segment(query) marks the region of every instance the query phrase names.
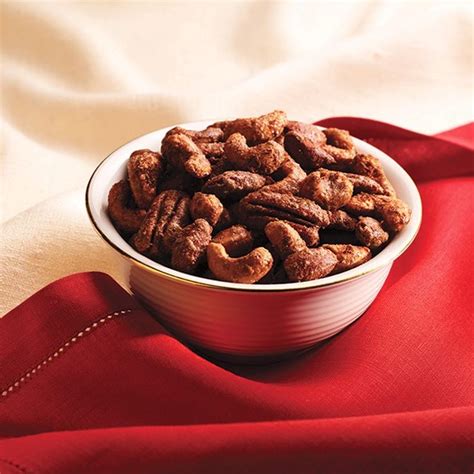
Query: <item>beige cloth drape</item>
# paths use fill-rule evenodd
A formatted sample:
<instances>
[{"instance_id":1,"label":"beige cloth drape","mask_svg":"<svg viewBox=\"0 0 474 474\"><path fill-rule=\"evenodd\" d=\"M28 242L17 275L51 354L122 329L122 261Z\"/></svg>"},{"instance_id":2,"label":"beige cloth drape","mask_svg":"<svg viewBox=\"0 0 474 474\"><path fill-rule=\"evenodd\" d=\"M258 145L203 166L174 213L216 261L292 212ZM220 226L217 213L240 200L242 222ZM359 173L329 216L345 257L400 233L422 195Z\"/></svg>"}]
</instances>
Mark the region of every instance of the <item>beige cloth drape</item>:
<instances>
[{"instance_id":1,"label":"beige cloth drape","mask_svg":"<svg viewBox=\"0 0 474 474\"><path fill-rule=\"evenodd\" d=\"M201 119L262 113L277 108L285 109L292 117L310 121L333 115L354 115L378 119L423 132L434 132L472 121L473 29L472 3L468 1L372 1L353 2L199 2L5 2L1 4L2 135L1 184L2 233L0 283L0 315L52 279L79 270L104 270L117 277L116 267L88 224L83 207L83 190L91 171L107 153L133 137L170 124Z\"/></svg>"}]
</instances>

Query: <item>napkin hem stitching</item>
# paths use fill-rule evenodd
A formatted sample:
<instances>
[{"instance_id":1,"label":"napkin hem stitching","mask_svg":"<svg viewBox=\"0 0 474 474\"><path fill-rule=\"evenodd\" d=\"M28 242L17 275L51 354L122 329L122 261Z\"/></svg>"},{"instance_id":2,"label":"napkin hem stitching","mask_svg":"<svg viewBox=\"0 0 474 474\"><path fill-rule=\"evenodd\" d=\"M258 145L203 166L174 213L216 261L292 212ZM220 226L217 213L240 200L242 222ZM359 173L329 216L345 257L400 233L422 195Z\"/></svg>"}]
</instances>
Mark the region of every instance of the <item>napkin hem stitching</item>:
<instances>
[{"instance_id":1,"label":"napkin hem stitching","mask_svg":"<svg viewBox=\"0 0 474 474\"><path fill-rule=\"evenodd\" d=\"M78 332L70 338L58 348L34 367L28 371L4 389L0 389L0 400L5 400L11 393L20 388L37 373L50 363L56 359L70 347L81 340L83 337L92 332L114 318L125 315L132 312L132 309L128 309L124 310L121 310L110 313L98 319L91 323L85 328Z\"/></svg>"}]
</instances>

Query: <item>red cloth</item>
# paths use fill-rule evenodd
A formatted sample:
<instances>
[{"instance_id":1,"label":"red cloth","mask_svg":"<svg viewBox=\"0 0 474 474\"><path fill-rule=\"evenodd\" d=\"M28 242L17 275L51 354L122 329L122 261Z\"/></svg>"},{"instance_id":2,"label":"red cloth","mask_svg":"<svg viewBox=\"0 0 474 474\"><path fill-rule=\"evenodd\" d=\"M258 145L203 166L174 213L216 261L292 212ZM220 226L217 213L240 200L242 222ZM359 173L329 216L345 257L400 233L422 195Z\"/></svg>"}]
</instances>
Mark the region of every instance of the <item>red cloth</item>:
<instances>
[{"instance_id":1,"label":"red cloth","mask_svg":"<svg viewBox=\"0 0 474 474\"><path fill-rule=\"evenodd\" d=\"M420 234L408 251L397 261L380 295L362 318L327 343L300 358L265 367L220 366L195 354L169 334L108 276L98 273L84 273L61 279L40 291L0 320L0 396L0 433L0 472L29 473L42 472L239 473L246 472L293 473L338 472L472 472L473 380L471 371L472 345L472 177L473 155L472 125L442 134L442 138L429 137L377 122L352 118L325 119L322 124L341 127L387 151L417 179L425 210Z\"/></svg>"}]
</instances>

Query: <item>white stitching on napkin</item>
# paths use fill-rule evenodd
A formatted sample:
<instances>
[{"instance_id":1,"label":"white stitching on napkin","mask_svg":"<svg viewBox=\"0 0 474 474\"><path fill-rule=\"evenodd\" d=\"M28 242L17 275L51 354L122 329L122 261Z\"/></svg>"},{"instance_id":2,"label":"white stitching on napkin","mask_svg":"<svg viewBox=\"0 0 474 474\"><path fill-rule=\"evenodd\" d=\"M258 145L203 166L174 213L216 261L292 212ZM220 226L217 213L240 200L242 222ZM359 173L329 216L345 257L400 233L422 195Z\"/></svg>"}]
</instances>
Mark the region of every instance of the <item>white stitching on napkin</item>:
<instances>
[{"instance_id":1,"label":"white stitching on napkin","mask_svg":"<svg viewBox=\"0 0 474 474\"><path fill-rule=\"evenodd\" d=\"M44 369L44 367L65 352L71 345L76 343L83 337L112 319L130 313L133 309L128 309L111 313L97 320L73 336L53 353L52 353L36 366L22 376L8 387L1 391L1 399L5 399L9 395L15 390L32 378L35 374Z\"/></svg>"}]
</instances>

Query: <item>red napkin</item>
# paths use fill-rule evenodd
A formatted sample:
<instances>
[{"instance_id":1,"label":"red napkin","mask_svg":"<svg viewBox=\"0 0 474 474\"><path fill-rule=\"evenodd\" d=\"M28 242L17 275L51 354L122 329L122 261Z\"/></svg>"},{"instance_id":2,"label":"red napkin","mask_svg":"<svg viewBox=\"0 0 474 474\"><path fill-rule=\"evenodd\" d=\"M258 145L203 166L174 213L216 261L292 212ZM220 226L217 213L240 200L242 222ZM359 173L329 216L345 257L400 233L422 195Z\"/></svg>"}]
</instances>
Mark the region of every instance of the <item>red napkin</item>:
<instances>
[{"instance_id":1,"label":"red napkin","mask_svg":"<svg viewBox=\"0 0 474 474\"><path fill-rule=\"evenodd\" d=\"M31 297L0 321L0 473L74 473L78 472L187 473L443 472L472 472L473 381L471 369L472 348L472 216L473 126L462 127L434 138L369 120L350 118L325 119L322 125L344 128L390 153L417 180L424 204L423 224L419 236L407 252L397 261L380 295L362 318L324 345L296 359L264 367L222 366L198 356L168 333L108 276L100 273L77 274L55 282Z\"/></svg>"}]
</instances>

